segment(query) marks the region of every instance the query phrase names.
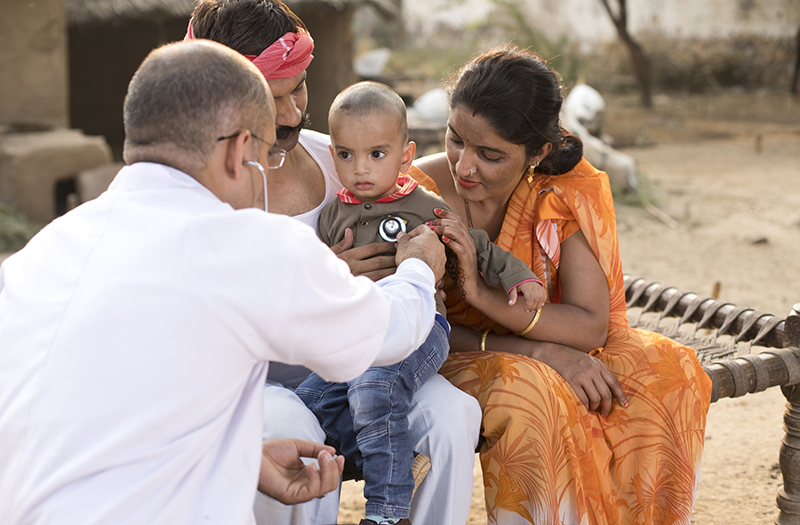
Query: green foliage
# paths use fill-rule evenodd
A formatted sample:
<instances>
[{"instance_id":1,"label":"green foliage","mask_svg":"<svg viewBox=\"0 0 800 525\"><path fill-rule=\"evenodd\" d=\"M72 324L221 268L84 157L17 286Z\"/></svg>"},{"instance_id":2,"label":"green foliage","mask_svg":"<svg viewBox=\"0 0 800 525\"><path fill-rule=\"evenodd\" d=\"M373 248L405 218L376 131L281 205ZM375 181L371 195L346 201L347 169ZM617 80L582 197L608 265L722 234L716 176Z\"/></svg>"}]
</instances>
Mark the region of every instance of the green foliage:
<instances>
[{"instance_id":1,"label":"green foliage","mask_svg":"<svg viewBox=\"0 0 800 525\"><path fill-rule=\"evenodd\" d=\"M640 172L637 176L638 187L636 192L624 191L617 187L612 180L610 181L613 198L616 204L642 208L649 204L654 206L658 204L658 194L657 190L645 173Z\"/></svg>"},{"instance_id":2,"label":"green foliage","mask_svg":"<svg viewBox=\"0 0 800 525\"><path fill-rule=\"evenodd\" d=\"M20 250L41 228L41 226L32 222L19 213L4 205L0 205L0 253L11 253Z\"/></svg>"},{"instance_id":3,"label":"green foliage","mask_svg":"<svg viewBox=\"0 0 800 525\"><path fill-rule=\"evenodd\" d=\"M525 2L521 0L490 0L499 7L498 17L505 20L505 31L510 37L510 41L521 48L527 48L537 52L561 75L563 82L567 85L574 85L581 74L584 66L583 60L574 51L568 38L563 36L556 40L551 40L532 27L524 10Z\"/></svg>"},{"instance_id":4,"label":"green foliage","mask_svg":"<svg viewBox=\"0 0 800 525\"><path fill-rule=\"evenodd\" d=\"M465 63L471 58L477 48L477 36L469 36L466 41L458 45L451 46L430 42L424 44L418 43L407 44L394 49L386 71L389 76L416 76L420 75L436 81L436 83L447 80ZM467 31L473 35L473 31Z\"/></svg>"}]
</instances>

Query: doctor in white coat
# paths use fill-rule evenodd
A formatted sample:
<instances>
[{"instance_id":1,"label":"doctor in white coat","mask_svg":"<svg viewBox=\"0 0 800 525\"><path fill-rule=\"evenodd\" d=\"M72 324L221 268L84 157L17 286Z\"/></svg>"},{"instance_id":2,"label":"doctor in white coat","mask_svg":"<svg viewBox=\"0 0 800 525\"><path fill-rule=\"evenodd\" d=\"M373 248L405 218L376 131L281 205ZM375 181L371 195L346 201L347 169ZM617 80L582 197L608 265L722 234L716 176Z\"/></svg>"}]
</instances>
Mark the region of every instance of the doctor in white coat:
<instances>
[{"instance_id":1,"label":"doctor in white coat","mask_svg":"<svg viewBox=\"0 0 800 525\"><path fill-rule=\"evenodd\" d=\"M435 283L444 272L444 250L433 232L421 229L399 241L396 274L378 283L351 276L348 266L317 240L313 229L289 218L264 212L265 168L280 166L286 153L275 146L274 103L262 74L242 56L217 43L199 41L166 45L150 54L132 79L125 102L126 164L106 193L49 224L23 249L0 266L0 523L139 524L252 523L255 487L289 503L318 496L335 487L341 467L326 447L295 441L267 442L262 456L262 392L269 360L308 366L332 382L353 379L371 365L399 361L421 344L433 323ZM318 456L321 464L299 469L299 454Z\"/></svg>"}]
</instances>

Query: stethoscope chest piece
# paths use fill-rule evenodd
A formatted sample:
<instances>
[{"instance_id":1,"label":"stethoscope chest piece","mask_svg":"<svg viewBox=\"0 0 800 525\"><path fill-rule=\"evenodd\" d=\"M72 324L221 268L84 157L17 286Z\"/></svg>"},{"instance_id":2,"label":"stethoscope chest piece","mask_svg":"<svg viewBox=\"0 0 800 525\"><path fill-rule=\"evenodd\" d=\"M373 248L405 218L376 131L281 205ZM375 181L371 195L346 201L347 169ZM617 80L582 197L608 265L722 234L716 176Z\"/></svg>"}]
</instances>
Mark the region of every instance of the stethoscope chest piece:
<instances>
[{"instance_id":1,"label":"stethoscope chest piece","mask_svg":"<svg viewBox=\"0 0 800 525\"><path fill-rule=\"evenodd\" d=\"M407 232L406 227L407 221L399 217L389 215L382 220L379 226L379 233L382 239L388 242L397 242L397 235L401 232Z\"/></svg>"}]
</instances>

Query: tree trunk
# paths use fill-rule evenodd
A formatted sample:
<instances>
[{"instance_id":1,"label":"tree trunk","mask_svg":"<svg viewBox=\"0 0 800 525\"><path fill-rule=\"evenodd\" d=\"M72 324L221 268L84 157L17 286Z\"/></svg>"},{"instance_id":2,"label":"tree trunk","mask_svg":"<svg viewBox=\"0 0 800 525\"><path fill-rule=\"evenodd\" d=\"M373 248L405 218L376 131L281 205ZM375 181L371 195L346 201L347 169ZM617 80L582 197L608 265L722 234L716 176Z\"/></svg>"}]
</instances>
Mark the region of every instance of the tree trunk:
<instances>
[{"instance_id":1,"label":"tree trunk","mask_svg":"<svg viewBox=\"0 0 800 525\"><path fill-rule=\"evenodd\" d=\"M652 86L649 61L642 48L630 35L627 28L627 7L626 0L618 0L618 12L616 16L609 3L608 0L601 0L602 3L610 17L616 28L620 38L627 48L631 59L631 65L634 71L640 95L640 100L643 107L648 108L652 108Z\"/></svg>"},{"instance_id":2,"label":"tree trunk","mask_svg":"<svg viewBox=\"0 0 800 525\"><path fill-rule=\"evenodd\" d=\"M620 35L629 52L632 65L640 94L640 100L643 107L648 108L652 108L652 87L649 61L640 45L632 39L626 34Z\"/></svg>"},{"instance_id":3,"label":"tree trunk","mask_svg":"<svg viewBox=\"0 0 800 525\"><path fill-rule=\"evenodd\" d=\"M796 40L797 44L796 49L796 60L795 62L792 80L790 88L791 93L796 95L798 91L798 80L800 76L800 30L799 28Z\"/></svg>"}]
</instances>

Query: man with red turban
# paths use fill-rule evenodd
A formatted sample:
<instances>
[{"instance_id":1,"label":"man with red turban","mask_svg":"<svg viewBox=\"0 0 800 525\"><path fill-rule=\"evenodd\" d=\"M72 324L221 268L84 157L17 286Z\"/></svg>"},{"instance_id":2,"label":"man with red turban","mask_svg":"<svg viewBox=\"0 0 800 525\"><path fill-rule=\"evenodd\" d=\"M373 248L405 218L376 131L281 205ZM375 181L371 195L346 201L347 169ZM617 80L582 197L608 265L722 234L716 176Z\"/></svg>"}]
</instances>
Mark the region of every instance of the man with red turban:
<instances>
[{"instance_id":1,"label":"man with red turban","mask_svg":"<svg viewBox=\"0 0 800 525\"><path fill-rule=\"evenodd\" d=\"M268 171L268 211L292 216L316 228L319 214L341 188L328 147L330 142L329 136L308 130L306 69L312 58L313 42L303 22L279 0L207 0L196 6L186 38L205 38L225 44L251 60L264 73L276 103L277 146L288 152L283 167ZM437 374L415 394L408 422L415 439L415 450L431 457L431 470L413 498L410 520L416 524L464 524L468 516L472 493L474 456L480 429L481 414L477 403ZM264 394L265 438L292 437L324 443L325 437L316 419L292 391L310 373L306 368L271 363ZM256 519L260 524L309 525L337 523L338 492L305 504L287 507L259 493L256 502ZM377 243L352 249L351 233L333 250L350 265L353 275L366 275L375 280L394 273L395 267L393 252L393 243Z\"/></svg>"}]
</instances>

